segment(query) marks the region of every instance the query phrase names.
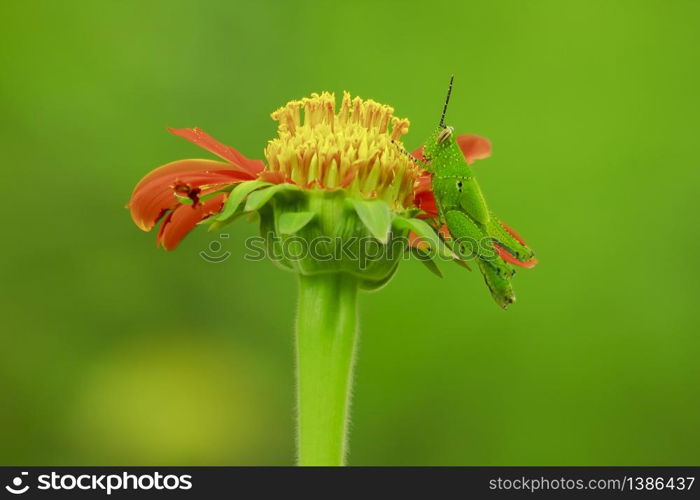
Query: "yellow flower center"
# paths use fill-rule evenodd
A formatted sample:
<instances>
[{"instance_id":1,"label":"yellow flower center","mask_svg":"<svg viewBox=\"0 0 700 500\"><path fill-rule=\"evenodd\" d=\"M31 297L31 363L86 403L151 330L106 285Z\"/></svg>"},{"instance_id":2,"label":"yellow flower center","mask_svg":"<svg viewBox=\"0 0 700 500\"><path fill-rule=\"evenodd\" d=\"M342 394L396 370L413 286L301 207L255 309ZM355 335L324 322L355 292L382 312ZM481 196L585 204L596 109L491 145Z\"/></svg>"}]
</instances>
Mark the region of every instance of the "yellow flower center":
<instances>
[{"instance_id":1,"label":"yellow flower center","mask_svg":"<svg viewBox=\"0 0 700 500\"><path fill-rule=\"evenodd\" d=\"M385 200L396 210L412 206L412 191L420 170L404 152L400 139L408 130L410 121L392 116L395 109L371 100L353 99L345 91L339 112L335 111L336 103L334 94L324 92L298 101L293 101L271 114L272 118L278 122L278 137L268 142L265 152L269 171L281 173L285 179L306 188L334 189L343 188L363 198L379 198Z\"/></svg>"}]
</instances>

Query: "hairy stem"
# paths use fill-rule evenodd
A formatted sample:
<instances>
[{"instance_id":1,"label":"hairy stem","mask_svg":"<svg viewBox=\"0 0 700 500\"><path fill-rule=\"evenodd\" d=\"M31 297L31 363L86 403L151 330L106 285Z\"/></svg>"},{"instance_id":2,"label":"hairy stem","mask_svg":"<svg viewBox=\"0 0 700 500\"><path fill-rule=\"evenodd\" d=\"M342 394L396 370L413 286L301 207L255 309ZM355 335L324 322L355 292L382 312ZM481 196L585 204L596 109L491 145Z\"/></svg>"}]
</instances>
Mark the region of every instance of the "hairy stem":
<instances>
[{"instance_id":1,"label":"hairy stem","mask_svg":"<svg viewBox=\"0 0 700 500\"><path fill-rule=\"evenodd\" d=\"M355 349L357 341L357 281L352 275L338 274L300 275L300 295L298 309L296 343L297 371L298 447L298 465L335 466L344 465L347 445L347 427Z\"/></svg>"}]
</instances>

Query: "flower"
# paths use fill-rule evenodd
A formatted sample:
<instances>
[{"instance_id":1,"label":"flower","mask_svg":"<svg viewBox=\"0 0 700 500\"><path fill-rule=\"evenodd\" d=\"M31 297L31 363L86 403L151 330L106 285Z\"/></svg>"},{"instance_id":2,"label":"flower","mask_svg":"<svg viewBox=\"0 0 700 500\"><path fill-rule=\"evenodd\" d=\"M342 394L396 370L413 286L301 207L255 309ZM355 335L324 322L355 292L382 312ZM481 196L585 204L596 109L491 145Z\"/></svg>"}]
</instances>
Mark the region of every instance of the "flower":
<instances>
[{"instance_id":1,"label":"flower","mask_svg":"<svg viewBox=\"0 0 700 500\"><path fill-rule=\"evenodd\" d=\"M156 243L168 250L174 249L187 233L200 222L221 212L233 187L246 181L257 180L272 184L289 184L305 189L344 190L356 198L385 200L395 210L413 208L414 187L421 170L410 157L402 153L400 137L408 131L409 121L392 116L394 108L344 93L340 110L335 113L335 95L325 92L292 102L272 113L272 118L279 122L277 139L270 140L264 152L267 165L261 160L250 159L232 147L226 146L199 129L167 129L173 133L192 142L222 158L225 162L194 159L176 161L158 168L147 175L137 184L127 205L137 226L149 232L162 219Z\"/></svg>"},{"instance_id":2,"label":"flower","mask_svg":"<svg viewBox=\"0 0 700 500\"><path fill-rule=\"evenodd\" d=\"M127 207L131 210L132 219L139 228L145 231L151 231L159 220L163 219L157 237L157 244L168 250L174 249L184 236L202 220L220 211L227 196L225 192L218 192L238 183L256 178L264 170L264 163L260 160L251 160L232 148L220 143L200 129L168 129L171 133L190 140L227 161L224 162L196 159L174 161L158 168L146 175L136 186Z\"/></svg>"}]
</instances>

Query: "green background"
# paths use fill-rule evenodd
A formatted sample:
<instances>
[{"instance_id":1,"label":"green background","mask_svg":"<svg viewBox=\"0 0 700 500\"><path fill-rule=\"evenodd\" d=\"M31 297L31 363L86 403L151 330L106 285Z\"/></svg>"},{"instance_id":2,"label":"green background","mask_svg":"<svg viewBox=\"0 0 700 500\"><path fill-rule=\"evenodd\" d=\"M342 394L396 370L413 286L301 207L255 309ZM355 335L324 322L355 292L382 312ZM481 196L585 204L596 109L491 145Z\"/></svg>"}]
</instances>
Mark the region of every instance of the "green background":
<instances>
[{"instance_id":1,"label":"green background","mask_svg":"<svg viewBox=\"0 0 700 500\"><path fill-rule=\"evenodd\" d=\"M518 303L505 313L494 305L479 277L455 266L442 266L446 277L437 279L416 262L405 263L387 288L361 297L361 340L352 414L350 464L615 465L700 464L698 285L699 87L700 3L689 1L600 1L281 2L178 1L4 2L0 33L0 127L4 220L0 266L0 464L292 464L294 456L292 327L296 297L295 277L266 262L243 261L243 242L257 227L240 221L221 244L233 255L222 264L207 263L198 255L217 235L196 230L173 253L155 249L154 236L137 230L124 207L136 182L150 169L175 159L211 156L167 132L165 126L197 126L255 158L276 131L269 113L288 101L319 90L347 91L392 105L413 122L406 147L417 147L436 124L450 72L457 76L448 121L459 131L489 136L495 146L492 158L477 164L478 177L493 209L536 248L541 265L515 277Z\"/></svg>"}]
</instances>

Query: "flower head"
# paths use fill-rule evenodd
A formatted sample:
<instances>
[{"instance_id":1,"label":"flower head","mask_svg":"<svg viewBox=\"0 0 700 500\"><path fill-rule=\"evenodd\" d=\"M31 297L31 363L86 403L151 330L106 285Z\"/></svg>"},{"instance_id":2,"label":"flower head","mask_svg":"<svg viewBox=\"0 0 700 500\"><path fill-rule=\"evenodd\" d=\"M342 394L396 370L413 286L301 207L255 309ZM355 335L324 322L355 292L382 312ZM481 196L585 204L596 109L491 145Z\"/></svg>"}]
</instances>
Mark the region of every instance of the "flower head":
<instances>
[{"instance_id":1,"label":"flower head","mask_svg":"<svg viewBox=\"0 0 700 500\"><path fill-rule=\"evenodd\" d=\"M413 206L413 189L420 170L411 158L404 154L397 144L401 137L408 131L410 121L393 116L393 108L370 100L352 99L348 93L344 93L340 108L336 113L335 95L325 92L301 100L293 101L271 114L272 118L279 122L278 137L268 142L265 154L268 164L265 177L281 179L307 189L319 188L324 189L344 188L361 197L383 199L395 209L400 210Z\"/></svg>"},{"instance_id":2,"label":"flower head","mask_svg":"<svg viewBox=\"0 0 700 500\"><path fill-rule=\"evenodd\" d=\"M384 200L392 209L399 211L414 208L414 189L421 170L409 156L403 153L400 137L408 131L410 121L393 116L393 108L370 100L354 99L346 92L337 113L334 94L324 92L301 100L292 101L272 114L272 118L279 122L277 138L270 140L264 152L267 162L248 158L234 148L224 145L200 129L167 129L172 133L192 142L221 158L225 162L194 159L176 161L162 166L145 176L137 185L127 206L136 225L144 231L150 231L162 219L156 242L168 250L175 248L186 234L200 222L221 212L234 186L253 179L270 184L286 184L308 190L343 190L355 198Z\"/></svg>"}]
</instances>

